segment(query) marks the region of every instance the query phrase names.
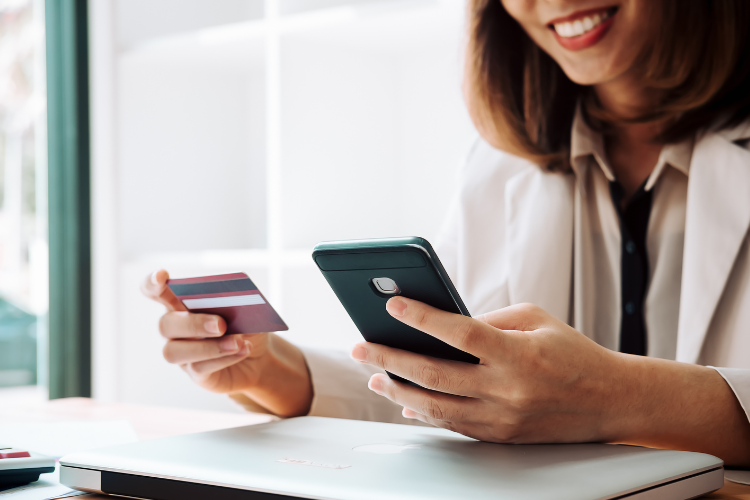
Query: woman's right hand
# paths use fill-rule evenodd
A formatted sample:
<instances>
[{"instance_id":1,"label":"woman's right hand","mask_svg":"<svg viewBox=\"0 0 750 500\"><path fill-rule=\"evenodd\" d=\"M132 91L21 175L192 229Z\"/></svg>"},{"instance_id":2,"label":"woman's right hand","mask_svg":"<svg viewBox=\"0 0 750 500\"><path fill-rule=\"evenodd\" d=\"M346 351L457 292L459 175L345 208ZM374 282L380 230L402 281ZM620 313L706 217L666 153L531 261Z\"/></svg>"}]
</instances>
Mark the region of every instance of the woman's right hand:
<instances>
[{"instance_id":1,"label":"woman's right hand","mask_svg":"<svg viewBox=\"0 0 750 500\"><path fill-rule=\"evenodd\" d=\"M304 415L308 412L312 399L312 389L309 375L303 354L298 348L280 337L269 333L224 335L227 323L219 316L188 312L166 285L169 275L165 270L159 270L146 277L142 284L142 292L149 298L164 305L168 311L160 318L159 328L161 333L167 340L163 350L164 358L170 363L179 365L199 386L216 393L242 393L277 415L286 416Z\"/></svg>"}]
</instances>

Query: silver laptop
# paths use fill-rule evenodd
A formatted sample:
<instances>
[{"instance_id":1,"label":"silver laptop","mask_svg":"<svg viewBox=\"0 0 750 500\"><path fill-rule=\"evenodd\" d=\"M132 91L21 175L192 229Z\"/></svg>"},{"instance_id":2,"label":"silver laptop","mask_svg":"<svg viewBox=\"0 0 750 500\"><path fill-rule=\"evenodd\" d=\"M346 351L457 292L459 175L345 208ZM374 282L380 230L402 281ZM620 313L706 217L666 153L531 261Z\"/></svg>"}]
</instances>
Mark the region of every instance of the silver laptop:
<instances>
[{"instance_id":1,"label":"silver laptop","mask_svg":"<svg viewBox=\"0 0 750 500\"><path fill-rule=\"evenodd\" d=\"M704 454L599 444L541 445L505 445L480 442L449 431L435 428L313 417L301 417L265 424L134 443L73 454L61 459L61 482L74 489L148 499L171 500L306 499L367 500L382 499L437 500L461 498L531 500L633 499L686 500L723 487L723 461Z\"/></svg>"}]
</instances>

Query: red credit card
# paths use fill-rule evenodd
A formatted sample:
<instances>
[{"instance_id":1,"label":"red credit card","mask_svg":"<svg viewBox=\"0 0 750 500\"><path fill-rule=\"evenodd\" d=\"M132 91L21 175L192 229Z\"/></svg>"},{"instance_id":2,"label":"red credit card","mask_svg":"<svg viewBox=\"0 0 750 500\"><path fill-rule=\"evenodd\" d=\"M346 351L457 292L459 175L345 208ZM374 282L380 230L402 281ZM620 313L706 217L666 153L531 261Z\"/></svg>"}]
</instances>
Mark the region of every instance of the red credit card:
<instances>
[{"instance_id":1,"label":"red credit card","mask_svg":"<svg viewBox=\"0 0 750 500\"><path fill-rule=\"evenodd\" d=\"M221 275L168 280L167 285L188 310L195 313L220 315L227 323L227 334L254 333L286 331L288 327L250 279L245 272Z\"/></svg>"}]
</instances>

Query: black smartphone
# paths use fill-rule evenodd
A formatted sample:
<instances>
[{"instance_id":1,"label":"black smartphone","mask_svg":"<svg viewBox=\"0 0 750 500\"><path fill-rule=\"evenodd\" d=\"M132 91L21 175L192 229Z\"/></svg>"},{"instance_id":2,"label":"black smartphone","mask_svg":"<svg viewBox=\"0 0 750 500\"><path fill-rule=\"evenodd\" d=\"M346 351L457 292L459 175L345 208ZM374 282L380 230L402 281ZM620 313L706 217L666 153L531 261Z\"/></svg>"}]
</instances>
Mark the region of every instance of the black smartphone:
<instances>
[{"instance_id":1,"label":"black smartphone","mask_svg":"<svg viewBox=\"0 0 750 500\"><path fill-rule=\"evenodd\" d=\"M422 302L444 311L471 316L462 301L429 242L421 237L394 238L321 242L313 249L313 259L366 341L440 358L478 364L478 358L425 333L415 329L393 318L385 309L386 301L395 295L399 295ZM406 382L400 377L387 373L391 378Z\"/></svg>"}]
</instances>

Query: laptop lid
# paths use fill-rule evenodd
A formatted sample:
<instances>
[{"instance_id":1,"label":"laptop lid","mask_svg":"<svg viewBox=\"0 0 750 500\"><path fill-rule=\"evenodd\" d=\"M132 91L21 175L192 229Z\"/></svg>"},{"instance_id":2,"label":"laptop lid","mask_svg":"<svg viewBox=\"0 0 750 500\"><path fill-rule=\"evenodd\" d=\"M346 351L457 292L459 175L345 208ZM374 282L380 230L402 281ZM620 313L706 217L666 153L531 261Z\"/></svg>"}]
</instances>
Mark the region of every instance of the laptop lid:
<instances>
[{"instance_id":1,"label":"laptop lid","mask_svg":"<svg viewBox=\"0 0 750 500\"><path fill-rule=\"evenodd\" d=\"M564 500L632 498L687 499L715 490L723 485L722 460L704 454L601 444L533 445L505 445L480 442L446 430L435 428L316 417L300 417L264 424L128 444L73 454L61 459L61 482L72 488L141 498L178 499L301 498L341 500L473 498L471 499Z\"/></svg>"}]
</instances>

